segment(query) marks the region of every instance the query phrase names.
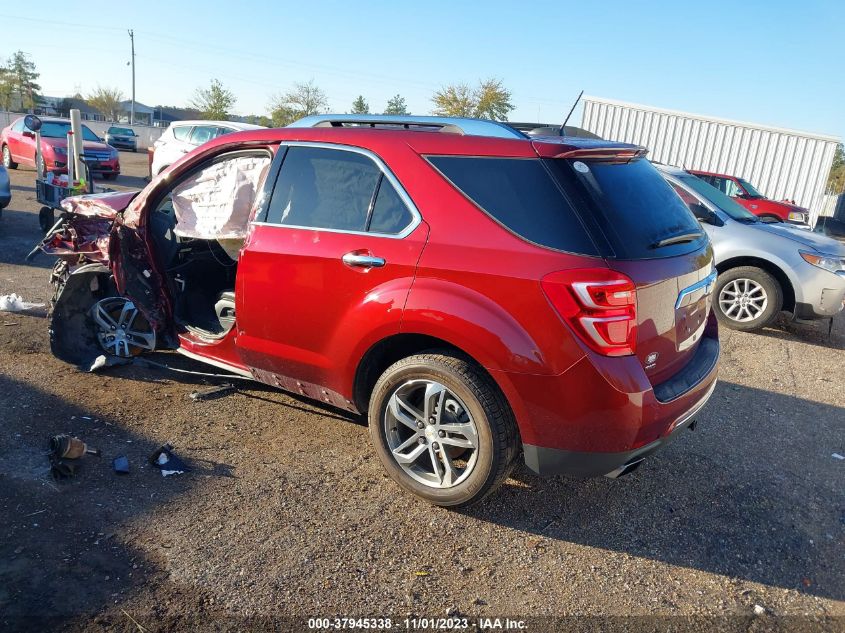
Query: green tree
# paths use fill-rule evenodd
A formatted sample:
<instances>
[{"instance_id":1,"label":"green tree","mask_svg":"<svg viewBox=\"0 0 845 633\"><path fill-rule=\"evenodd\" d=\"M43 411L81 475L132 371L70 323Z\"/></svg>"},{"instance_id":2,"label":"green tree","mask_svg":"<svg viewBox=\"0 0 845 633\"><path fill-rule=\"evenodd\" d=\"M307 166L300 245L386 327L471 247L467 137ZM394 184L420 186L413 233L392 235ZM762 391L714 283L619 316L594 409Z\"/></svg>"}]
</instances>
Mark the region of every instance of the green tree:
<instances>
[{"instance_id":1,"label":"green tree","mask_svg":"<svg viewBox=\"0 0 845 633\"><path fill-rule=\"evenodd\" d=\"M85 98L86 102L102 114L110 121L117 121L124 110L122 103L124 96L118 88L98 87Z\"/></svg>"},{"instance_id":2,"label":"green tree","mask_svg":"<svg viewBox=\"0 0 845 633\"><path fill-rule=\"evenodd\" d=\"M237 99L232 92L225 88L219 80L213 79L209 88L205 89L198 88L195 92L190 105L198 110L204 119L219 120L226 120L228 117Z\"/></svg>"},{"instance_id":3,"label":"green tree","mask_svg":"<svg viewBox=\"0 0 845 633\"><path fill-rule=\"evenodd\" d=\"M836 148L833 161L827 183L827 190L836 193L841 193L845 192L845 150L842 143L839 143Z\"/></svg>"},{"instance_id":4,"label":"green tree","mask_svg":"<svg viewBox=\"0 0 845 633\"><path fill-rule=\"evenodd\" d=\"M326 95L312 80L307 83L296 83L292 89L285 93L272 98L270 105L271 117L273 124L280 127L285 126L305 116L319 113L327 108L328 102Z\"/></svg>"},{"instance_id":5,"label":"green tree","mask_svg":"<svg viewBox=\"0 0 845 633\"><path fill-rule=\"evenodd\" d=\"M353 101L351 113L354 114L369 114L370 112L368 103L361 94Z\"/></svg>"},{"instance_id":6,"label":"green tree","mask_svg":"<svg viewBox=\"0 0 845 633\"><path fill-rule=\"evenodd\" d=\"M0 102L7 111L16 108L26 111L32 111L41 99L39 93L41 86L35 82L40 75L36 70L35 64L27 58L25 53L19 50L14 53L0 72Z\"/></svg>"},{"instance_id":7,"label":"green tree","mask_svg":"<svg viewBox=\"0 0 845 633\"><path fill-rule=\"evenodd\" d=\"M454 84L448 85L436 92L431 99L434 104L434 113L443 116L456 116L480 118L503 121L507 120L508 115L514 108L511 99L513 94L498 80L493 78L481 81L475 89L466 84Z\"/></svg>"},{"instance_id":8,"label":"green tree","mask_svg":"<svg viewBox=\"0 0 845 633\"><path fill-rule=\"evenodd\" d=\"M401 95L397 94L388 100L384 113L388 115L409 115L405 100Z\"/></svg>"}]
</instances>

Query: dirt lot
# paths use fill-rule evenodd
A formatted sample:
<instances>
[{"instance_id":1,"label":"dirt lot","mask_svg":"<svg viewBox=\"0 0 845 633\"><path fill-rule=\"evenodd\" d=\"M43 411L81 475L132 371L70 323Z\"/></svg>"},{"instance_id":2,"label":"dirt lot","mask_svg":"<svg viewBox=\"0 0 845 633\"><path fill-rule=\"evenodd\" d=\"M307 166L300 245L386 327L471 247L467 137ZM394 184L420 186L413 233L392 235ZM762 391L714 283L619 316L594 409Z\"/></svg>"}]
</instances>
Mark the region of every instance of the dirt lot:
<instances>
[{"instance_id":1,"label":"dirt lot","mask_svg":"<svg viewBox=\"0 0 845 633\"><path fill-rule=\"evenodd\" d=\"M5 630L243 630L261 626L283 630L306 630L306 617L338 615L417 616L691 616L685 626L763 630L779 625L791 631L817 617L823 631L845 627L845 462L832 454L845 455L845 322L840 314L829 337L826 324L796 325L787 321L754 336L724 330L721 382L694 433L687 433L633 474L620 480L540 479L520 466L497 495L465 513L436 509L402 493L381 471L362 421L248 382L236 394L211 402L193 402L187 395L202 382L138 366L118 367L101 374L84 374L50 356L44 315L0 314L0 626ZM49 300L47 256L26 265L23 257L39 236L31 170L12 171L13 201L0 220L0 293L17 292L32 302ZM53 434L74 433L104 452L101 459L87 457L78 477L64 484L49 480L44 445ZM192 473L165 479L145 463L146 455L168 440L193 467ZM141 186L146 156L123 153L122 186ZM113 475L109 464L117 454L130 458L131 475ZM200 369L170 354L158 359ZM658 620L620 620L625 627Z\"/></svg>"}]
</instances>

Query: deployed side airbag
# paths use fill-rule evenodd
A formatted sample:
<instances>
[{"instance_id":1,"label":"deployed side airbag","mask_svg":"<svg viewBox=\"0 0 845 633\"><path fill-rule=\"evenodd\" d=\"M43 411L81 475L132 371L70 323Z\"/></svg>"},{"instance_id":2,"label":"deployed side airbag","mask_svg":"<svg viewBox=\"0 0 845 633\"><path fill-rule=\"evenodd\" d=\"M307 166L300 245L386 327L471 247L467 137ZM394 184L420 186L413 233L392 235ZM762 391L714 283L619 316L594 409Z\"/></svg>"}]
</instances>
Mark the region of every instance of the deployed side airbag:
<instances>
[{"instance_id":1,"label":"deployed side airbag","mask_svg":"<svg viewBox=\"0 0 845 633\"><path fill-rule=\"evenodd\" d=\"M212 164L176 186L171 194L177 222L173 232L181 237L212 240L217 239L243 239L246 235L247 226L258 188L271 160L268 156L241 156Z\"/></svg>"}]
</instances>

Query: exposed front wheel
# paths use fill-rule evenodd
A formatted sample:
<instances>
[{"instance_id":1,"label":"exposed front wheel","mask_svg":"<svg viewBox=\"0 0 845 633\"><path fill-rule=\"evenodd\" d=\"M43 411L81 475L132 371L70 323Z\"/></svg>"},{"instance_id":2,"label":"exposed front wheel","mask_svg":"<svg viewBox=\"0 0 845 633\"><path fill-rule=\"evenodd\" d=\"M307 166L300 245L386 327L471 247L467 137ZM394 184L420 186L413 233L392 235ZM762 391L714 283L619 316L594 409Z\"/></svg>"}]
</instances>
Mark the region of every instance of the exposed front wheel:
<instances>
[{"instance_id":1,"label":"exposed front wheel","mask_svg":"<svg viewBox=\"0 0 845 633\"><path fill-rule=\"evenodd\" d=\"M7 145L2 146L2 158L3 166L7 169L16 169L18 165L12 159L10 151Z\"/></svg>"},{"instance_id":2,"label":"exposed front wheel","mask_svg":"<svg viewBox=\"0 0 845 633\"><path fill-rule=\"evenodd\" d=\"M371 438L380 460L390 476L402 487L434 504L449 507L465 506L478 502L497 487L508 475L519 445L516 424L505 398L487 374L470 360L446 351L432 351L403 359L388 368L376 383L369 406L369 426Z\"/></svg>"},{"instance_id":3,"label":"exposed front wheel","mask_svg":"<svg viewBox=\"0 0 845 633\"><path fill-rule=\"evenodd\" d=\"M744 331L752 331L767 326L781 310L783 302L783 293L779 283L771 274L757 267L744 266L731 269L719 275L715 291L717 299L715 309L717 318L728 327Z\"/></svg>"}]
</instances>

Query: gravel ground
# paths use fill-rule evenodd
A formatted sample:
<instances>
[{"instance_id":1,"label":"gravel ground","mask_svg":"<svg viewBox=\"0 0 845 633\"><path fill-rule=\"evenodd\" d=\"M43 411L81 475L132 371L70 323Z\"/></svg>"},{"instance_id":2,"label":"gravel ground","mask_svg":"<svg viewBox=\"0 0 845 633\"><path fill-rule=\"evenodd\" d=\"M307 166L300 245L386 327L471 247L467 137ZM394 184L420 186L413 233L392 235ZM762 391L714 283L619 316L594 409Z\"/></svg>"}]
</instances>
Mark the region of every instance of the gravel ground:
<instances>
[{"instance_id":1,"label":"gravel ground","mask_svg":"<svg viewBox=\"0 0 845 633\"><path fill-rule=\"evenodd\" d=\"M28 315L0 313L0 624L4 630L242 630L274 623L274 630L305 630L307 620L272 620L268 618L342 616L532 616L647 616L622 622L622 628L664 622L652 618L686 616L685 627L795 630L817 618L819 630L842 630L845 623L845 462L832 454L845 455L845 319L840 314L829 337L826 324L796 325L784 319L759 335L723 331L721 381L698 426L621 480L541 479L519 466L497 495L462 513L434 508L403 493L385 476L371 449L363 420L245 382L233 396L197 403L188 397L203 382L138 366L118 367L101 374L84 374L50 356L43 310ZM17 292L32 302L49 300L47 256L26 265L24 256L39 237L32 170L12 171L13 201L0 220L0 293ZM103 458L86 457L79 476L64 484L48 479L45 444L51 435L72 432L103 451ZM167 441L194 467L191 473L166 479L144 462L147 455ZM124 153L121 186L142 186L146 156ZM112 457L127 455L133 472L121 478L110 471ZM157 359L202 369L170 353Z\"/></svg>"}]
</instances>

